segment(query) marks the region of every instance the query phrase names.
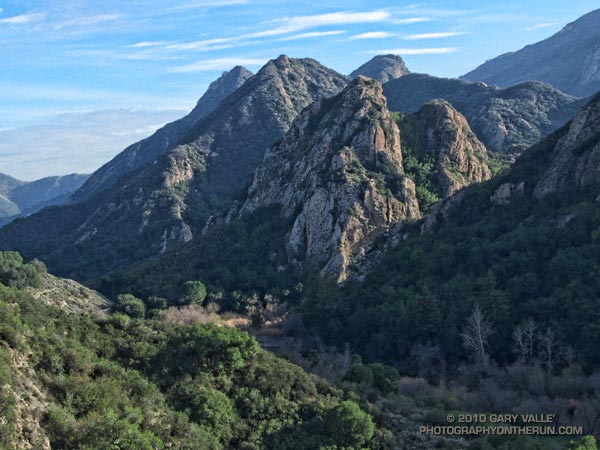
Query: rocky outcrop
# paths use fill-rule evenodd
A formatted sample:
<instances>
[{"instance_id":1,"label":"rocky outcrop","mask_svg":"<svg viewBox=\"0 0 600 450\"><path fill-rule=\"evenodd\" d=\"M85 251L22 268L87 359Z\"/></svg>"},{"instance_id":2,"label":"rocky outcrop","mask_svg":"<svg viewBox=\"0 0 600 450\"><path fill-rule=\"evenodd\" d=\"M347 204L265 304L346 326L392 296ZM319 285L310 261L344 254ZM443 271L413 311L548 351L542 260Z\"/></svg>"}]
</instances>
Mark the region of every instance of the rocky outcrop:
<instances>
[{"instance_id":1,"label":"rocky outcrop","mask_svg":"<svg viewBox=\"0 0 600 450\"><path fill-rule=\"evenodd\" d=\"M552 151L548 167L534 188L534 196L540 198L552 193L577 188L581 188L599 183L600 177L600 95L597 95L573 120L568 126L565 133L558 141Z\"/></svg>"},{"instance_id":2,"label":"rocky outcrop","mask_svg":"<svg viewBox=\"0 0 600 450\"><path fill-rule=\"evenodd\" d=\"M521 182L517 184L511 183L504 183L499 186L490 197L490 201L495 205L506 205L510 203L512 199L516 196L520 196L524 194L524 189L525 183Z\"/></svg>"},{"instance_id":3,"label":"rocky outcrop","mask_svg":"<svg viewBox=\"0 0 600 450\"><path fill-rule=\"evenodd\" d=\"M567 95L546 84L538 82L528 82L506 89L501 89L481 83L471 83L460 80L439 78L423 74L409 74L384 84L384 92L388 100L390 110L410 113L418 110L426 103L435 99L444 99L465 116L471 128L489 151L501 153L519 153L560 127L576 115L580 108L585 104L585 100Z\"/></svg>"},{"instance_id":4,"label":"rocky outcrop","mask_svg":"<svg viewBox=\"0 0 600 450\"><path fill-rule=\"evenodd\" d=\"M600 9L591 12L565 26L562 30L545 40L526 47L516 52L504 54L487 62L462 77L467 80L480 81L504 87L510 86L530 80L538 80L548 83L564 92L577 96L590 96L600 89Z\"/></svg>"},{"instance_id":5,"label":"rocky outcrop","mask_svg":"<svg viewBox=\"0 0 600 450\"><path fill-rule=\"evenodd\" d=\"M282 215L290 219L291 227L288 234L287 248L290 261L314 263L322 269L323 273L341 282L348 277L352 266L358 263L368 251L373 241L399 222L417 219L421 216L413 182L403 172L399 131L387 108L380 82L359 76L338 96L318 102L303 111L282 142L270 149L255 174L246 199L240 210L242 215L248 214L263 206L280 205Z\"/></svg>"},{"instance_id":6,"label":"rocky outcrop","mask_svg":"<svg viewBox=\"0 0 600 450\"><path fill-rule=\"evenodd\" d=\"M350 74L350 78L355 78L360 75L375 79L383 83L385 83L391 80L402 77L410 72L402 58L396 55L389 54L387 55L380 55L376 56L366 63L361 66Z\"/></svg>"},{"instance_id":7,"label":"rocky outcrop","mask_svg":"<svg viewBox=\"0 0 600 450\"><path fill-rule=\"evenodd\" d=\"M491 178L491 172L487 164L488 157L486 148L477 138L471 130L464 116L454 109L447 101L437 100L429 103L422 107L412 118L417 127L421 140L417 145L421 147L419 153L429 154L436 163L438 192L441 198L449 197L459 190L473 183L484 181Z\"/></svg>"}]
</instances>

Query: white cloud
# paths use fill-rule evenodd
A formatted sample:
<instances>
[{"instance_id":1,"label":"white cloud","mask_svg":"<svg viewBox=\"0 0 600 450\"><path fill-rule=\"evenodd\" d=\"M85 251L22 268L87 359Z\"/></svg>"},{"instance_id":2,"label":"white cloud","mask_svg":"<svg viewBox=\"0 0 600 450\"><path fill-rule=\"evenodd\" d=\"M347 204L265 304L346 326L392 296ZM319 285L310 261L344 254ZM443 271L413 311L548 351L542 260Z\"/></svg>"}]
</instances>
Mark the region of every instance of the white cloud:
<instances>
[{"instance_id":1,"label":"white cloud","mask_svg":"<svg viewBox=\"0 0 600 450\"><path fill-rule=\"evenodd\" d=\"M281 41L288 41L304 39L310 38L330 36L344 34L346 31L338 30L331 30L333 31L315 32L310 32L298 34L286 37L281 39Z\"/></svg>"},{"instance_id":2,"label":"white cloud","mask_svg":"<svg viewBox=\"0 0 600 450\"><path fill-rule=\"evenodd\" d=\"M174 67L168 71L172 73L187 73L222 70L228 70L233 66L239 65L248 66L253 66L262 65L267 61L264 59L242 58L221 58L217 59L213 59L200 61L192 64Z\"/></svg>"},{"instance_id":3,"label":"white cloud","mask_svg":"<svg viewBox=\"0 0 600 450\"><path fill-rule=\"evenodd\" d=\"M176 6L170 9L174 10L172 11L191 9L201 8L220 7L236 5L247 4L251 2L248 0L222 0L212 1L208 1L199 1L191 2Z\"/></svg>"},{"instance_id":4,"label":"white cloud","mask_svg":"<svg viewBox=\"0 0 600 450\"><path fill-rule=\"evenodd\" d=\"M249 45L259 43L251 39L273 37L325 26L361 23L369 23L386 21L390 20L390 13L382 10L368 12L338 12L318 15L286 17L273 20L264 24L275 24L275 27L266 30L235 36L207 39L178 43L172 43L161 48L165 51L210 51ZM339 29L334 31L312 32L302 33L279 40L292 40L335 35L345 33ZM155 46L160 49L160 43Z\"/></svg>"},{"instance_id":5,"label":"white cloud","mask_svg":"<svg viewBox=\"0 0 600 450\"><path fill-rule=\"evenodd\" d=\"M185 50L200 50L228 48L222 46L238 41L242 39L242 37L230 37L226 38L218 38L208 39L184 43L172 44L163 47L168 50L174 50L178 51Z\"/></svg>"},{"instance_id":6,"label":"white cloud","mask_svg":"<svg viewBox=\"0 0 600 450\"><path fill-rule=\"evenodd\" d=\"M339 12L316 15L287 17L276 19L268 23L279 24L273 28L263 31L249 34L243 37L261 37L274 36L324 26L363 23L371 23L389 20L391 16L388 11L380 10L366 12Z\"/></svg>"},{"instance_id":7,"label":"white cloud","mask_svg":"<svg viewBox=\"0 0 600 450\"><path fill-rule=\"evenodd\" d=\"M556 22L553 22L549 23L542 23L531 26L525 29L528 31L531 31L545 28L552 27L558 25L558 23Z\"/></svg>"},{"instance_id":8,"label":"white cloud","mask_svg":"<svg viewBox=\"0 0 600 450\"><path fill-rule=\"evenodd\" d=\"M395 34L383 31L377 31L375 32L368 32L355 35L351 36L349 39L353 40L372 39L381 39L396 36Z\"/></svg>"},{"instance_id":9,"label":"white cloud","mask_svg":"<svg viewBox=\"0 0 600 450\"><path fill-rule=\"evenodd\" d=\"M9 17L0 19L0 24L24 24L36 21L41 20L46 16L41 13L34 13L32 14L26 14Z\"/></svg>"},{"instance_id":10,"label":"white cloud","mask_svg":"<svg viewBox=\"0 0 600 450\"><path fill-rule=\"evenodd\" d=\"M404 39L410 40L431 39L445 38L447 37L458 36L466 34L465 32L440 32L436 33L430 33L414 34L405 36Z\"/></svg>"},{"instance_id":11,"label":"white cloud","mask_svg":"<svg viewBox=\"0 0 600 450\"><path fill-rule=\"evenodd\" d=\"M401 56L408 55L440 54L444 54L456 52L459 49L455 47L440 47L436 48L404 48L386 49L372 50L367 53L374 54L396 54Z\"/></svg>"},{"instance_id":12,"label":"white cloud","mask_svg":"<svg viewBox=\"0 0 600 450\"><path fill-rule=\"evenodd\" d=\"M130 48L143 48L156 47L166 45L170 43L166 41L141 41L143 42L138 42L134 44L128 45L125 47Z\"/></svg>"},{"instance_id":13,"label":"white cloud","mask_svg":"<svg viewBox=\"0 0 600 450\"><path fill-rule=\"evenodd\" d=\"M410 24L427 22L433 20L432 18L426 17L411 17L413 18L396 19L392 20L391 23L396 24L402 25L403 24Z\"/></svg>"}]
</instances>

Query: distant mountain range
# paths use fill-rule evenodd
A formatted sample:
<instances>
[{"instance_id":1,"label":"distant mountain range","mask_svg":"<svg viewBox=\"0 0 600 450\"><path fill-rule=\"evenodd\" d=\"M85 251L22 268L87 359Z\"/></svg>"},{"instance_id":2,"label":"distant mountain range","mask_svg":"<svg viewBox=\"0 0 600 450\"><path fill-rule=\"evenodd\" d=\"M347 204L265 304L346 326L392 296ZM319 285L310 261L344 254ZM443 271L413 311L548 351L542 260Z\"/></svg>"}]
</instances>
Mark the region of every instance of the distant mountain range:
<instances>
[{"instance_id":1,"label":"distant mountain range","mask_svg":"<svg viewBox=\"0 0 600 450\"><path fill-rule=\"evenodd\" d=\"M568 94L583 97L591 95L600 89L600 9L591 12L565 26L562 30L545 40L525 47L518 51L504 54L488 61L469 73L465 74L462 78L469 81L480 81L502 87L507 87L531 80L543 81Z\"/></svg>"},{"instance_id":2,"label":"distant mountain range","mask_svg":"<svg viewBox=\"0 0 600 450\"><path fill-rule=\"evenodd\" d=\"M47 206L63 204L71 194L81 187L81 186L90 175L74 174L63 176L47 177L31 182L24 182L4 174L0 174L0 226L5 224L18 217L31 214Z\"/></svg>"}]
</instances>

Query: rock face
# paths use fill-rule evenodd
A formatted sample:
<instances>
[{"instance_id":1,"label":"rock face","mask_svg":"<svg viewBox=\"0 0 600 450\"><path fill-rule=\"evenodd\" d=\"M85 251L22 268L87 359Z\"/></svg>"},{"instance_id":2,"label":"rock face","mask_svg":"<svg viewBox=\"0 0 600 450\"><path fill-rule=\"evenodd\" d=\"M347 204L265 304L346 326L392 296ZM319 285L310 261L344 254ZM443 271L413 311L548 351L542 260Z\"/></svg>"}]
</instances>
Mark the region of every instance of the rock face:
<instances>
[{"instance_id":1,"label":"rock face","mask_svg":"<svg viewBox=\"0 0 600 450\"><path fill-rule=\"evenodd\" d=\"M216 81L212 82L205 93L197 103L196 107L185 117L164 126L151 136L130 146L95 172L79 190L73 194L71 201L76 202L82 201L115 184L120 177L154 160L160 155L177 145L181 140L199 120L216 110L223 100L245 83L254 74L241 66L237 66L230 71L225 72Z\"/></svg>"},{"instance_id":2,"label":"rock face","mask_svg":"<svg viewBox=\"0 0 600 450\"><path fill-rule=\"evenodd\" d=\"M600 177L600 95L597 95L573 120L568 126L565 133L558 141L553 149L548 168L536 185L534 191L534 196L540 198L554 192L577 188L581 188L599 183Z\"/></svg>"},{"instance_id":3,"label":"rock face","mask_svg":"<svg viewBox=\"0 0 600 450\"><path fill-rule=\"evenodd\" d=\"M376 56L366 63L361 66L350 74L350 78L355 78L360 75L372 78L384 83L394 79L402 77L410 72L402 58L399 56L391 54L387 55L380 55Z\"/></svg>"},{"instance_id":4,"label":"rock face","mask_svg":"<svg viewBox=\"0 0 600 450\"><path fill-rule=\"evenodd\" d=\"M388 100L389 107L391 111L415 112L424 104L434 99L445 99L466 117L472 129L489 151L504 153L519 153L571 119L585 103L585 100L566 95L546 84L538 82L528 82L506 89L501 89L480 83L470 83L460 80L438 78L422 74L409 74L384 84L384 93Z\"/></svg>"},{"instance_id":5,"label":"rock face","mask_svg":"<svg viewBox=\"0 0 600 450\"><path fill-rule=\"evenodd\" d=\"M82 185L90 175L74 174L63 176L47 177L31 182L26 182L20 181L6 175L0 174L0 226L5 224L16 218L33 213L45 207L55 205L59 205L67 201L68 197Z\"/></svg>"},{"instance_id":6,"label":"rock face","mask_svg":"<svg viewBox=\"0 0 600 450\"><path fill-rule=\"evenodd\" d=\"M411 117L413 124L419 124L412 130L418 133L417 139L421 142L414 144L419 147L420 157L423 158L423 153L430 154L435 163L437 174L435 182L438 188L438 193L441 198L447 198L459 190L473 183L484 181L491 178L491 172L487 164L488 157L486 148L477 138L471 130L466 119L447 102L442 100L435 100L425 105Z\"/></svg>"},{"instance_id":7,"label":"rock face","mask_svg":"<svg viewBox=\"0 0 600 450\"><path fill-rule=\"evenodd\" d=\"M234 199L244 188L269 147L283 136L298 113L312 102L339 93L347 83L347 78L309 59L292 59L282 56L267 64L241 87L225 99L213 113L198 121L180 140L180 144L121 178L113 185L82 201L14 222L0 231L0 248L18 249L28 257L42 258L54 272L78 279L88 278L116 270L190 240L211 215L230 207Z\"/></svg>"},{"instance_id":8,"label":"rock face","mask_svg":"<svg viewBox=\"0 0 600 450\"><path fill-rule=\"evenodd\" d=\"M280 205L282 214L292 222L287 241L289 260L316 263L325 274L341 281L347 278L352 265L357 264L369 249L373 240L399 222L420 218L414 183L403 172L399 131L390 114L379 82L359 76L338 96L315 103L301 114L282 142L270 149L256 172L241 211L242 216L264 206Z\"/></svg>"},{"instance_id":9,"label":"rock face","mask_svg":"<svg viewBox=\"0 0 600 450\"><path fill-rule=\"evenodd\" d=\"M564 27L563 29L546 40L527 46L516 52L504 54L485 63L461 78L472 81L481 81L503 87L511 86L529 80L538 80L548 83L566 93L577 96L590 96L600 89L600 9L591 12Z\"/></svg>"}]
</instances>

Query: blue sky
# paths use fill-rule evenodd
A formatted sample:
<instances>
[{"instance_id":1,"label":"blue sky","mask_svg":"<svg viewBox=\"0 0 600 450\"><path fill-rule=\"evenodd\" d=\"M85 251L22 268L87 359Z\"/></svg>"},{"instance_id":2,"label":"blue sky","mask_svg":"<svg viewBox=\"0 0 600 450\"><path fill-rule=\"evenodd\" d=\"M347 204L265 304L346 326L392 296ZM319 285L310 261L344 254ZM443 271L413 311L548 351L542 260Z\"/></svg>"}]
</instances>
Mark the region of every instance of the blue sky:
<instances>
[{"instance_id":1,"label":"blue sky","mask_svg":"<svg viewBox=\"0 0 600 450\"><path fill-rule=\"evenodd\" d=\"M59 123L63 115L115 110L171 111L175 115L192 107L211 81L238 63L255 71L266 61L281 54L312 57L343 73L348 73L377 53L399 53L413 71L448 77L461 75L488 59L550 36L567 23L598 7L597 0L567 2L563 0L441 1L382 1L378 2L323 0L317 2L232 0L174 0L88 1L84 0L42 1L26 0L0 1L0 144L3 130ZM95 169L82 152L78 158L65 165L63 172ZM31 176L32 172L13 163L10 170ZM4 172L2 150L0 146L0 172Z\"/></svg>"}]
</instances>

